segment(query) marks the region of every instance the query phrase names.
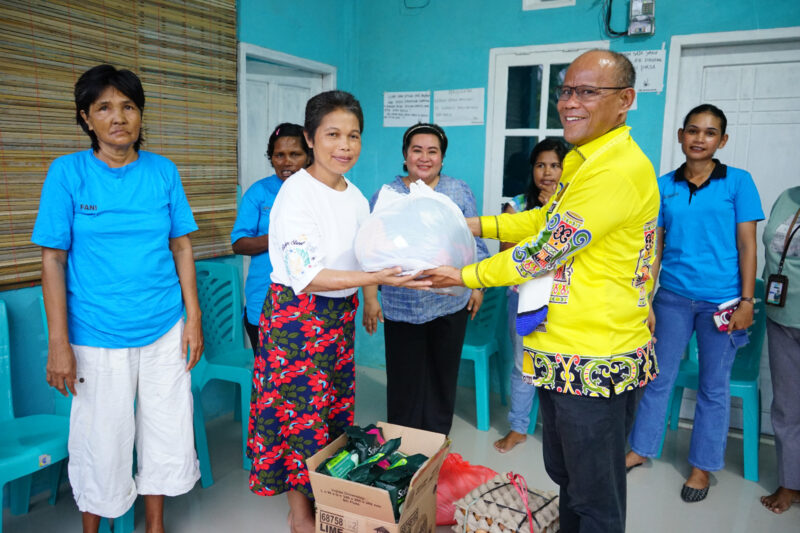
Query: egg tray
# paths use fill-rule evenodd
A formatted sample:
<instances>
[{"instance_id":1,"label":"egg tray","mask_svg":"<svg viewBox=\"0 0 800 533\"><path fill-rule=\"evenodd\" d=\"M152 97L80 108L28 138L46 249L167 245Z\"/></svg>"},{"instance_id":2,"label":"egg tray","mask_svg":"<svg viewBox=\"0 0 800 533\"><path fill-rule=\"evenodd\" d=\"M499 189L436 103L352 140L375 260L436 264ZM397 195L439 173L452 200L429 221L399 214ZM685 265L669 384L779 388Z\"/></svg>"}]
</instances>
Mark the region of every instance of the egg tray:
<instances>
[{"instance_id":1,"label":"egg tray","mask_svg":"<svg viewBox=\"0 0 800 533\"><path fill-rule=\"evenodd\" d=\"M528 517L521 497L513 485L508 482L505 474L501 474L474 489L455 503L455 514L456 524L451 528L458 533L532 533L555 533L559 531L559 496L554 492L528 488L528 504L533 520L533 530L528 521Z\"/></svg>"}]
</instances>

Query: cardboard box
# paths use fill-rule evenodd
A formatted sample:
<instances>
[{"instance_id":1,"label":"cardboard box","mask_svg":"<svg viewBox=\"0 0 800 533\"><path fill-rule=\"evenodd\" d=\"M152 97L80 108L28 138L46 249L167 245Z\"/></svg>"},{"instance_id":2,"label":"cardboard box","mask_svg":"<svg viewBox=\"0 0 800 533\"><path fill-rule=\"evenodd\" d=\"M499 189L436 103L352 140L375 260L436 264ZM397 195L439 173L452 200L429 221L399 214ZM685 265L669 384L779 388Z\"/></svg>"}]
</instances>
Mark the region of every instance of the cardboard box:
<instances>
[{"instance_id":1,"label":"cardboard box","mask_svg":"<svg viewBox=\"0 0 800 533\"><path fill-rule=\"evenodd\" d=\"M386 440L401 437L400 451L409 455L419 453L429 457L412 479L399 520L396 524L389 494L386 490L317 473L316 468L346 444L347 436L343 434L306 461L317 508L316 529L317 533L434 533L436 526L436 488L440 467L450 447L450 442L445 435L386 423L377 422Z\"/></svg>"}]
</instances>

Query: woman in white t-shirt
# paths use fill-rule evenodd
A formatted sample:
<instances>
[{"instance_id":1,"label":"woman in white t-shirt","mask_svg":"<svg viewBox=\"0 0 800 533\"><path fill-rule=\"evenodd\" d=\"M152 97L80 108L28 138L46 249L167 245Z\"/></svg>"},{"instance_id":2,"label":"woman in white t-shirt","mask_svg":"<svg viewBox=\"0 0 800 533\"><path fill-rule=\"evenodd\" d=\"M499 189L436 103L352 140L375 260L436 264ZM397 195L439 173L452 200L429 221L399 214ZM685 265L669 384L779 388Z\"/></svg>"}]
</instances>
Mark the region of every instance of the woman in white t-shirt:
<instances>
[{"instance_id":1,"label":"woman in white t-shirt","mask_svg":"<svg viewBox=\"0 0 800 533\"><path fill-rule=\"evenodd\" d=\"M269 250L273 271L259 326L259 345L255 359L248 453L253 460L249 486L254 493L267 496L287 492L290 506L289 525L293 533L315 531L311 489L305 460L337 437L353 422L355 382L354 349L355 315L358 304L357 287L375 291L378 284L424 288L429 282L413 280L414 276L399 276L400 267L368 273L359 270L353 247L358 226L369 213L368 202L357 187L344 177L357 161L360 153L363 116L359 103L350 93L330 90L311 98L306 107L304 134L314 157L313 164L288 178L278 194L270 216Z\"/></svg>"}]
</instances>

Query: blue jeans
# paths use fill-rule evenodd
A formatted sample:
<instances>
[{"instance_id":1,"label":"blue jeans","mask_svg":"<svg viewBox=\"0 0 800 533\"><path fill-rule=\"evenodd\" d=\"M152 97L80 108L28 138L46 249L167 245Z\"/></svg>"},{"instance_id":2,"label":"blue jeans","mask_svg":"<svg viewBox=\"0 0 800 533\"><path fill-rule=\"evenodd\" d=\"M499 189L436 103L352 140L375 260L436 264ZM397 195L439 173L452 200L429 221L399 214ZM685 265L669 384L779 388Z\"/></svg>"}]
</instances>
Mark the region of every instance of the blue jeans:
<instances>
[{"instance_id":1,"label":"blue jeans","mask_svg":"<svg viewBox=\"0 0 800 533\"><path fill-rule=\"evenodd\" d=\"M516 331L516 322L519 294L514 291L508 291L508 321L509 333L512 343L514 358L514 365L511 372L510 395L510 407L508 418L511 430L526 435L530 422L530 413L534 397L536 393L536 387L523 382L522 377L523 351L523 338Z\"/></svg>"},{"instance_id":2,"label":"blue jeans","mask_svg":"<svg viewBox=\"0 0 800 533\"><path fill-rule=\"evenodd\" d=\"M679 371L681 359L693 333L697 333L699 386L688 463L707 472L723 469L730 412L730 396L729 385L731 370L737 349L748 342L746 330L738 330L730 335L717 329L712 318L718 304L686 298L661 287L656 294L653 304L656 321L656 350L659 372L658 377L646 387L640 402L630 439L631 450L644 457L656 457L662 442L670 395Z\"/></svg>"}]
</instances>

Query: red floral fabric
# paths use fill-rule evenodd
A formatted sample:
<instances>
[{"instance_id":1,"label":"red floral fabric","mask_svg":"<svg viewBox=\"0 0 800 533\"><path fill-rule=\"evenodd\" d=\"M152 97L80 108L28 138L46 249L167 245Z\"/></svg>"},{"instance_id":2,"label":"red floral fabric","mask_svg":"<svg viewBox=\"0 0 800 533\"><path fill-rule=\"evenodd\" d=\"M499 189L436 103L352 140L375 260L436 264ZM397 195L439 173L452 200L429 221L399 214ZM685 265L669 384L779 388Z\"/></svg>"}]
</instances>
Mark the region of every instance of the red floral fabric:
<instances>
[{"instance_id":1,"label":"red floral fabric","mask_svg":"<svg viewBox=\"0 0 800 533\"><path fill-rule=\"evenodd\" d=\"M357 297L337 298L295 293L290 287L272 283L268 293L259 323L259 346L255 360L249 421L248 455L252 460L249 488L253 493L266 496L295 489L313 499L305 460L334 439L353 423L355 389L354 339Z\"/></svg>"}]
</instances>

